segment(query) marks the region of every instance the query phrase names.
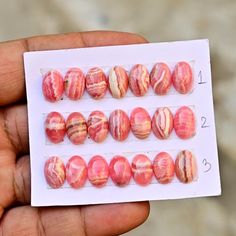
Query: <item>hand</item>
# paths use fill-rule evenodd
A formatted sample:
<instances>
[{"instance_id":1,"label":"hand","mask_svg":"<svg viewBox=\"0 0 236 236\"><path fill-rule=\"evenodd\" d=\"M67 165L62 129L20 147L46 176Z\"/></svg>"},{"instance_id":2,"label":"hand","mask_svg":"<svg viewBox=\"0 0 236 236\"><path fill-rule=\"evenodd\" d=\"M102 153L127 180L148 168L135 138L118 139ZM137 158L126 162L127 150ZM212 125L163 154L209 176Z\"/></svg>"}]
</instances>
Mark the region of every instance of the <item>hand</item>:
<instances>
[{"instance_id":1,"label":"hand","mask_svg":"<svg viewBox=\"0 0 236 236\"><path fill-rule=\"evenodd\" d=\"M0 235L12 235L16 236L31 235L50 235L54 236L65 235L117 235L128 231L145 221L149 212L149 205L147 202L114 204L90 206L58 207L50 207L34 208L30 206L30 173L29 146L27 122L27 114L24 73L22 56L24 52L29 51L86 47L122 44L145 43L146 41L141 37L133 34L112 32L86 32L84 33L76 33L51 36L42 36L8 42L0 43L0 152Z\"/></svg>"}]
</instances>

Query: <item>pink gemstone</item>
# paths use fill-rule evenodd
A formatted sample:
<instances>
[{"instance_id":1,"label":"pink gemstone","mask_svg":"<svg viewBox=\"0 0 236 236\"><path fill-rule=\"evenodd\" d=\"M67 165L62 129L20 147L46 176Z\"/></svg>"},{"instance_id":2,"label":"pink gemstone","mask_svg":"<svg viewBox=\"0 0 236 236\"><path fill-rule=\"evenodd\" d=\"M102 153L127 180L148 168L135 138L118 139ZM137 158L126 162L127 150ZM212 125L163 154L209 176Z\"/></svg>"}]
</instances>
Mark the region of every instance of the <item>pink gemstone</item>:
<instances>
[{"instance_id":1,"label":"pink gemstone","mask_svg":"<svg viewBox=\"0 0 236 236\"><path fill-rule=\"evenodd\" d=\"M64 88L63 83L63 77L59 72L55 70L51 70L44 75L42 86L43 93L46 100L50 102L54 102L59 101L62 97Z\"/></svg>"},{"instance_id":2,"label":"pink gemstone","mask_svg":"<svg viewBox=\"0 0 236 236\"><path fill-rule=\"evenodd\" d=\"M72 112L67 119L66 123L66 127L67 135L70 141L74 144L81 144L85 141L87 134L87 125L84 117L81 113L77 112Z\"/></svg>"},{"instance_id":3,"label":"pink gemstone","mask_svg":"<svg viewBox=\"0 0 236 236\"><path fill-rule=\"evenodd\" d=\"M151 119L148 113L144 108L138 107L133 110L130 116L130 119L131 129L133 133L136 137L140 139L144 139L148 137L150 135L151 131Z\"/></svg>"},{"instance_id":4,"label":"pink gemstone","mask_svg":"<svg viewBox=\"0 0 236 236\"><path fill-rule=\"evenodd\" d=\"M104 113L100 111L93 111L89 116L87 124L88 126L88 133L91 139L98 143L100 143L106 139L109 130L108 125L108 121Z\"/></svg>"},{"instance_id":5,"label":"pink gemstone","mask_svg":"<svg viewBox=\"0 0 236 236\"><path fill-rule=\"evenodd\" d=\"M85 183L87 178L87 169L85 161L79 156L72 156L68 161L66 167L66 179L69 184L72 188L79 188L83 186L84 186Z\"/></svg>"},{"instance_id":6,"label":"pink gemstone","mask_svg":"<svg viewBox=\"0 0 236 236\"><path fill-rule=\"evenodd\" d=\"M99 67L94 67L89 70L86 76L86 88L88 93L95 99L100 99L104 97L107 89L107 80L106 76L102 70L103 69L97 68Z\"/></svg>"},{"instance_id":7,"label":"pink gemstone","mask_svg":"<svg viewBox=\"0 0 236 236\"><path fill-rule=\"evenodd\" d=\"M130 180L132 176L131 168L129 163L125 157L117 155L118 156L113 157L113 158L110 163L109 168L110 176L112 180L115 184L119 186L123 186L129 184Z\"/></svg>"},{"instance_id":8,"label":"pink gemstone","mask_svg":"<svg viewBox=\"0 0 236 236\"><path fill-rule=\"evenodd\" d=\"M192 90L193 82L193 78L191 66L188 63L184 62L179 62L175 67L172 77L173 84L175 88L178 92L182 94L186 94L190 92Z\"/></svg>"},{"instance_id":9,"label":"pink gemstone","mask_svg":"<svg viewBox=\"0 0 236 236\"><path fill-rule=\"evenodd\" d=\"M170 135L173 129L173 116L171 112L168 107L164 107L162 108L158 108L154 114L153 118L152 119L152 129L155 136L160 139L167 139Z\"/></svg>"},{"instance_id":10,"label":"pink gemstone","mask_svg":"<svg viewBox=\"0 0 236 236\"><path fill-rule=\"evenodd\" d=\"M115 66L110 70L109 77L109 88L111 93L114 98L120 98L124 97L128 89L128 81L129 79L127 73L123 67L119 66Z\"/></svg>"},{"instance_id":11,"label":"pink gemstone","mask_svg":"<svg viewBox=\"0 0 236 236\"><path fill-rule=\"evenodd\" d=\"M132 162L132 167L133 177L136 183L143 186L150 184L153 174L152 164L150 160L147 156L142 154L139 154L135 156Z\"/></svg>"},{"instance_id":12,"label":"pink gemstone","mask_svg":"<svg viewBox=\"0 0 236 236\"><path fill-rule=\"evenodd\" d=\"M197 178L197 165L196 160L193 154L189 151L188 150L184 150L179 153L175 161L175 169L176 175L180 182L185 183L189 183L193 181Z\"/></svg>"},{"instance_id":13,"label":"pink gemstone","mask_svg":"<svg viewBox=\"0 0 236 236\"><path fill-rule=\"evenodd\" d=\"M109 169L108 165L106 161L102 156L96 155L89 161L88 166L88 178L92 185L99 187L104 186L108 180L109 174Z\"/></svg>"},{"instance_id":14,"label":"pink gemstone","mask_svg":"<svg viewBox=\"0 0 236 236\"><path fill-rule=\"evenodd\" d=\"M57 143L62 142L66 133L66 126L65 121L63 117L60 113L56 112L52 112L48 114L44 124L45 128L45 131L46 135L51 142L53 143Z\"/></svg>"},{"instance_id":15,"label":"pink gemstone","mask_svg":"<svg viewBox=\"0 0 236 236\"><path fill-rule=\"evenodd\" d=\"M72 100L77 100L81 98L84 92L85 86L85 77L82 71L78 68L72 68L68 70L65 76L64 83L64 89L66 96Z\"/></svg>"},{"instance_id":16,"label":"pink gemstone","mask_svg":"<svg viewBox=\"0 0 236 236\"><path fill-rule=\"evenodd\" d=\"M160 152L155 158L153 163L153 167L154 173L158 182L162 184L166 184L171 182L174 176L174 162L169 154L165 152Z\"/></svg>"},{"instance_id":17,"label":"pink gemstone","mask_svg":"<svg viewBox=\"0 0 236 236\"><path fill-rule=\"evenodd\" d=\"M112 112L109 118L109 129L112 136L115 140L119 141L123 141L128 137L130 129L130 123L129 119L127 115L123 110L117 109Z\"/></svg>"},{"instance_id":18,"label":"pink gemstone","mask_svg":"<svg viewBox=\"0 0 236 236\"><path fill-rule=\"evenodd\" d=\"M155 64L150 74L151 84L153 88L155 93L159 95L163 95L167 94L170 89L172 82L171 76L171 72L168 66L164 63L158 63L156 64Z\"/></svg>"},{"instance_id":19,"label":"pink gemstone","mask_svg":"<svg viewBox=\"0 0 236 236\"><path fill-rule=\"evenodd\" d=\"M66 176L65 169L65 167L62 161L59 157L55 156L51 156L46 162L44 168L44 172L45 178L49 186L53 188L59 188L64 184Z\"/></svg>"},{"instance_id":20,"label":"pink gemstone","mask_svg":"<svg viewBox=\"0 0 236 236\"><path fill-rule=\"evenodd\" d=\"M182 105L177 111L174 118L174 128L176 133L179 138L184 139L188 139L194 136L196 132L195 117L193 112L189 107L183 106Z\"/></svg>"},{"instance_id":21,"label":"pink gemstone","mask_svg":"<svg viewBox=\"0 0 236 236\"><path fill-rule=\"evenodd\" d=\"M143 65L139 64L136 64L131 70L130 72L129 83L131 91L132 91L135 96L143 96L147 93L149 86L150 81L148 69Z\"/></svg>"}]
</instances>

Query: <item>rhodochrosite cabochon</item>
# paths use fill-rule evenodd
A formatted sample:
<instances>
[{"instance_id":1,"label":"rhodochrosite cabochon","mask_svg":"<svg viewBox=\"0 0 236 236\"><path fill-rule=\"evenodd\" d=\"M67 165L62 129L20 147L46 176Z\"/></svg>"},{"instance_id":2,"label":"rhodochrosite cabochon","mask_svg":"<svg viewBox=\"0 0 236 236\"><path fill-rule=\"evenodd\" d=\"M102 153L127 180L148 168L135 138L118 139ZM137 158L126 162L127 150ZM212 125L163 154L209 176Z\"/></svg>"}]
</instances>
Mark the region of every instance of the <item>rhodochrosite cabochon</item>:
<instances>
[{"instance_id":1,"label":"rhodochrosite cabochon","mask_svg":"<svg viewBox=\"0 0 236 236\"><path fill-rule=\"evenodd\" d=\"M67 71L67 72L64 79L64 88L65 94L69 99L73 100L77 100L81 98L84 92L85 86L85 77L81 69L77 68L72 68Z\"/></svg>"},{"instance_id":2,"label":"rhodochrosite cabochon","mask_svg":"<svg viewBox=\"0 0 236 236\"><path fill-rule=\"evenodd\" d=\"M46 100L50 102L55 102L59 101L62 97L64 89L63 82L63 77L60 72L59 72L55 70L51 70L44 75L42 84L42 88L43 94Z\"/></svg>"},{"instance_id":3,"label":"rhodochrosite cabochon","mask_svg":"<svg viewBox=\"0 0 236 236\"><path fill-rule=\"evenodd\" d=\"M128 75L124 68L120 66L114 66L116 67L112 67L109 73L109 89L111 93L111 95L115 98L121 98L125 96L128 89L128 85L129 81Z\"/></svg>"},{"instance_id":4,"label":"rhodochrosite cabochon","mask_svg":"<svg viewBox=\"0 0 236 236\"><path fill-rule=\"evenodd\" d=\"M102 98L105 96L107 88L107 80L106 76L101 68L97 67L94 67L88 70L86 77L86 88L91 97L97 100Z\"/></svg>"},{"instance_id":5,"label":"rhodochrosite cabochon","mask_svg":"<svg viewBox=\"0 0 236 236\"><path fill-rule=\"evenodd\" d=\"M60 113L56 112L52 112L47 115L44 125L46 135L51 142L56 144L62 142L66 133L66 126L64 118Z\"/></svg>"}]
</instances>

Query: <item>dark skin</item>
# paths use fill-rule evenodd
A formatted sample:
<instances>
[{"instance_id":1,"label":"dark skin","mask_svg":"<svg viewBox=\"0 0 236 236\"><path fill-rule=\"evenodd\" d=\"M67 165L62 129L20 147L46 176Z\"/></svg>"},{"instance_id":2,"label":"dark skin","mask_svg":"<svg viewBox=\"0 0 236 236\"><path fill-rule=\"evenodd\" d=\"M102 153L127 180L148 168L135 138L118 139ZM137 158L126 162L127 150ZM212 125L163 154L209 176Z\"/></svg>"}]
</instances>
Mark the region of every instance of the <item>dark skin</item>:
<instances>
[{"instance_id":1,"label":"dark skin","mask_svg":"<svg viewBox=\"0 0 236 236\"><path fill-rule=\"evenodd\" d=\"M94 236L99 235L118 235L128 231L136 227L145 221L149 213L149 202L112 204L88 206L58 207L50 207L34 208L30 206L30 177L29 142L27 122L27 115L24 72L22 54L27 51L75 48L99 46L146 43L145 39L137 35L126 33L96 31L98 32L89 32L47 36L42 36L14 41L0 43L0 138L0 187L1 191L0 196L0 235L12 235L16 236L33 235L50 235L54 236L67 235L90 235Z\"/></svg>"}]
</instances>

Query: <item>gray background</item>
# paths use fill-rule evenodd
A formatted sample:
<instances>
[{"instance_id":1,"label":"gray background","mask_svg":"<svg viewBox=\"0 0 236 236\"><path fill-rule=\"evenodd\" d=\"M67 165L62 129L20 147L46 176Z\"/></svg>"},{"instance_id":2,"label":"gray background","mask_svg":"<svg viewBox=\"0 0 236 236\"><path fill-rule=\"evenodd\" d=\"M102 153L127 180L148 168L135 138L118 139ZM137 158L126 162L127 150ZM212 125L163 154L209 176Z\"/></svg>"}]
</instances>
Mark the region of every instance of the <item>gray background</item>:
<instances>
[{"instance_id":1,"label":"gray background","mask_svg":"<svg viewBox=\"0 0 236 236\"><path fill-rule=\"evenodd\" d=\"M235 24L236 20L236 0L207 0L203 1L173 0L158 1L152 0L121 0L117 1L105 0L96 1L90 0L43 0L39 1L27 0L12 0L8 1L0 0L0 41L4 41L27 36L75 31L106 29L135 32L142 35L152 42L202 38L209 38L211 47L212 68L217 131L223 191L223 195L218 197L171 201L157 201L151 203L151 214L146 223L140 227L125 235L129 236L136 235L166 235L197 236L202 235L227 236L236 235L236 191L235 187L236 173L236 147L234 138L236 131L235 121L236 117L236 106L235 102L236 82L235 62L236 52L235 46L236 38Z\"/></svg>"}]
</instances>

